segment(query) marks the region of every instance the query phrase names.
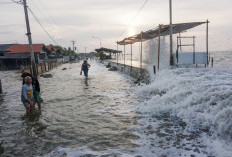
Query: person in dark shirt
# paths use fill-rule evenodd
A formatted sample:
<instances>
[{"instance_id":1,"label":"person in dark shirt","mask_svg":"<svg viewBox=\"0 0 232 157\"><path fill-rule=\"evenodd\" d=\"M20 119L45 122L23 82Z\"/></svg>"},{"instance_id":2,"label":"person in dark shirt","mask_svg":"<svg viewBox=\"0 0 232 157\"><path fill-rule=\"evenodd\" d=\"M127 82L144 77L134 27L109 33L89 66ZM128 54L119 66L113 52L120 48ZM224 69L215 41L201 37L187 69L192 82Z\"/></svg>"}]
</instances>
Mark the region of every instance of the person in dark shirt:
<instances>
[{"instance_id":1,"label":"person in dark shirt","mask_svg":"<svg viewBox=\"0 0 232 157\"><path fill-rule=\"evenodd\" d=\"M40 85L38 79L35 77L33 77L33 84L32 82L33 88L33 94L35 102L33 102L38 104L38 107L40 111L41 109L41 104L43 101L42 97L41 99L40 89Z\"/></svg>"},{"instance_id":2,"label":"person in dark shirt","mask_svg":"<svg viewBox=\"0 0 232 157\"><path fill-rule=\"evenodd\" d=\"M81 75L83 70L84 72L84 74L87 79L88 77L88 73L90 65L90 64L87 63L87 60L84 60L84 64L83 62L81 69Z\"/></svg>"}]
</instances>

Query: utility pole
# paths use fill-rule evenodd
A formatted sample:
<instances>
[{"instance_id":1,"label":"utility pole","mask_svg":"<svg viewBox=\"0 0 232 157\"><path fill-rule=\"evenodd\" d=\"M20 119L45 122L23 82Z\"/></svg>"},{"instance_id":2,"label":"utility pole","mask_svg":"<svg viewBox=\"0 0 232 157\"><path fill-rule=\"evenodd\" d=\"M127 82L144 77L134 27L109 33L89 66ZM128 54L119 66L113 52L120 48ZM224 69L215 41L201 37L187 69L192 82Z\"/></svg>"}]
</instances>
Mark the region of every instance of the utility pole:
<instances>
[{"instance_id":1,"label":"utility pole","mask_svg":"<svg viewBox=\"0 0 232 157\"><path fill-rule=\"evenodd\" d=\"M172 17L172 0L169 0L170 14L170 65L173 65L174 64L173 59L173 32Z\"/></svg>"},{"instance_id":2,"label":"utility pole","mask_svg":"<svg viewBox=\"0 0 232 157\"><path fill-rule=\"evenodd\" d=\"M92 38L98 39L100 43L100 49L102 47L102 43L101 38L93 36Z\"/></svg>"},{"instance_id":3,"label":"utility pole","mask_svg":"<svg viewBox=\"0 0 232 157\"><path fill-rule=\"evenodd\" d=\"M87 57L86 50L87 52L87 47L84 47L85 51L85 57Z\"/></svg>"},{"instance_id":4,"label":"utility pole","mask_svg":"<svg viewBox=\"0 0 232 157\"><path fill-rule=\"evenodd\" d=\"M76 41L72 40L74 41L71 41L73 45L73 50L75 53L75 45Z\"/></svg>"},{"instance_id":5,"label":"utility pole","mask_svg":"<svg viewBox=\"0 0 232 157\"><path fill-rule=\"evenodd\" d=\"M23 0L24 9L26 22L27 32L27 34L26 34L28 37L29 44L30 54L31 61L32 71L32 75L37 76L37 72L36 67L34 53L32 43L32 41L30 27L28 15L27 5L26 0Z\"/></svg>"}]
</instances>

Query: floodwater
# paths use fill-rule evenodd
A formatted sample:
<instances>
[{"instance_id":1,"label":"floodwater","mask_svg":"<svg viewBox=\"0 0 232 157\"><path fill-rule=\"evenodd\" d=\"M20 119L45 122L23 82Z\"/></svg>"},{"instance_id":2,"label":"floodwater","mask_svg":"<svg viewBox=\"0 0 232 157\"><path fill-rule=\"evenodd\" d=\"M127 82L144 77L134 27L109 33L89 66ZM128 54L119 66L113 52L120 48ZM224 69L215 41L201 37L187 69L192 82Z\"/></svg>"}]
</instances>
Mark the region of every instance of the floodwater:
<instances>
[{"instance_id":1,"label":"floodwater","mask_svg":"<svg viewBox=\"0 0 232 157\"><path fill-rule=\"evenodd\" d=\"M189 157L232 157L232 148L232 52L216 52L211 54L214 56L214 68L208 67L198 67L164 68L155 75L151 74L151 83L148 85L135 85L130 77L124 75L118 72L109 72L102 64L95 62L91 62L90 78L87 82L80 74L80 63L69 64L65 64L51 71L53 78L40 78L42 93L45 102L41 114L37 111L30 116L26 116L24 107L20 102L21 81L19 75L14 72L0 72L0 76L3 83L4 94L0 98L0 153L3 156L31 156L60 157L125 156L136 157L140 156L149 157L174 157L178 156ZM65 67L68 70L61 70Z\"/></svg>"},{"instance_id":2,"label":"floodwater","mask_svg":"<svg viewBox=\"0 0 232 157\"><path fill-rule=\"evenodd\" d=\"M45 155L57 147L72 148L87 148L98 152L113 149L131 149L138 146L133 142L139 138L128 129L131 125L135 125L138 118L134 111L128 108L129 104L134 103L136 99L130 88L133 85L127 77L116 72L110 72L102 65L91 61L92 66L89 73L90 78L86 81L83 76L80 76L80 63L69 64L65 64L51 71L53 78L39 78L42 91L42 96L44 100L42 112L37 111L29 116L25 116L25 110L20 100L21 83L20 74L13 72L1 72L1 77L3 84L4 94L0 106L0 140L3 156L35 156ZM67 68L67 70L60 70L63 68Z\"/></svg>"}]
</instances>

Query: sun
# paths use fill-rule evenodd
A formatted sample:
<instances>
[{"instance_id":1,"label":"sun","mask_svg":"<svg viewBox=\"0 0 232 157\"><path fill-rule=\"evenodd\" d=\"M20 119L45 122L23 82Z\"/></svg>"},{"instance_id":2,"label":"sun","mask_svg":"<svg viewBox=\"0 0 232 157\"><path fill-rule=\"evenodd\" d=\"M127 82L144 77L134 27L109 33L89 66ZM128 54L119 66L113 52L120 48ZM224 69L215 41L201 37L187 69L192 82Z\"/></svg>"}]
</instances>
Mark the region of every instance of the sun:
<instances>
[{"instance_id":1,"label":"sun","mask_svg":"<svg viewBox=\"0 0 232 157\"><path fill-rule=\"evenodd\" d=\"M136 34L136 30L132 27L130 27L128 33L129 36L132 36Z\"/></svg>"}]
</instances>

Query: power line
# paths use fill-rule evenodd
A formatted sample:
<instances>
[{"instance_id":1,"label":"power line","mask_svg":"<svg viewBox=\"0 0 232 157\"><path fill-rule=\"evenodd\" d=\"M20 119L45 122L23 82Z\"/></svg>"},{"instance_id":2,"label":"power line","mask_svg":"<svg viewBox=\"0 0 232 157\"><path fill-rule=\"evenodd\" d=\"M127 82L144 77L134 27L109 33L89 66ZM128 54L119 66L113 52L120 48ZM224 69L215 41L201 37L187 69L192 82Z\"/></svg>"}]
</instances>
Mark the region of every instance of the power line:
<instances>
[{"instance_id":1,"label":"power line","mask_svg":"<svg viewBox=\"0 0 232 157\"><path fill-rule=\"evenodd\" d=\"M14 3L16 2L0 2L0 4L9 4Z\"/></svg>"},{"instance_id":2,"label":"power line","mask_svg":"<svg viewBox=\"0 0 232 157\"><path fill-rule=\"evenodd\" d=\"M58 34L53 30L57 30L58 29L54 26L58 26L58 25L55 20L53 16L51 16L51 14L47 11L47 7L43 4L42 0L36 1L35 3L35 0L30 1L32 2L37 9L40 14L42 14L43 17L45 17L44 23L40 18L40 22L44 24L43 25L50 33L53 37L53 39L54 37L59 44L61 42L66 44L67 46L68 44L69 43L61 38L59 38L59 34ZM33 8L34 12L36 11ZM50 26L49 24L50 22L51 24ZM57 37L60 39L55 38ZM42 7L43 9L40 8ZM52 28L50 29L47 28ZM47 22L48 24L46 24Z\"/></svg>"},{"instance_id":3,"label":"power line","mask_svg":"<svg viewBox=\"0 0 232 157\"><path fill-rule=\"evenodd\" d=\"M23 5L23 4L22 0L17 1L15 0L11 0L12 2L13 3L14 3L18 4Z\"/></svg>"},{"instance_id":4,"label":"power line","mask_svg":"<svg viewBox=\"0 0 232 157\"><path fill-rule=\"evenodd\" d=\"M130 22L125 28L121 34L120 37L128 30L128 28L135 19L140 13L145 6L148 2L150 0L145 0L145 1L139 9L137 13L135 15L131 20Z\"/></svg>"},{"instance_id":5,"label":"power line","mask_svg":"<svg viewBox=\"0 0 232 157\"><path fill-rule=\"evenodd\" d=\"M28 8L28 9L31 13L35 19L44 31L48 36L55 44L59 45L55 40L48 32L41 23L40 21L29 7Z\"/></svg>"}]
</instances>

